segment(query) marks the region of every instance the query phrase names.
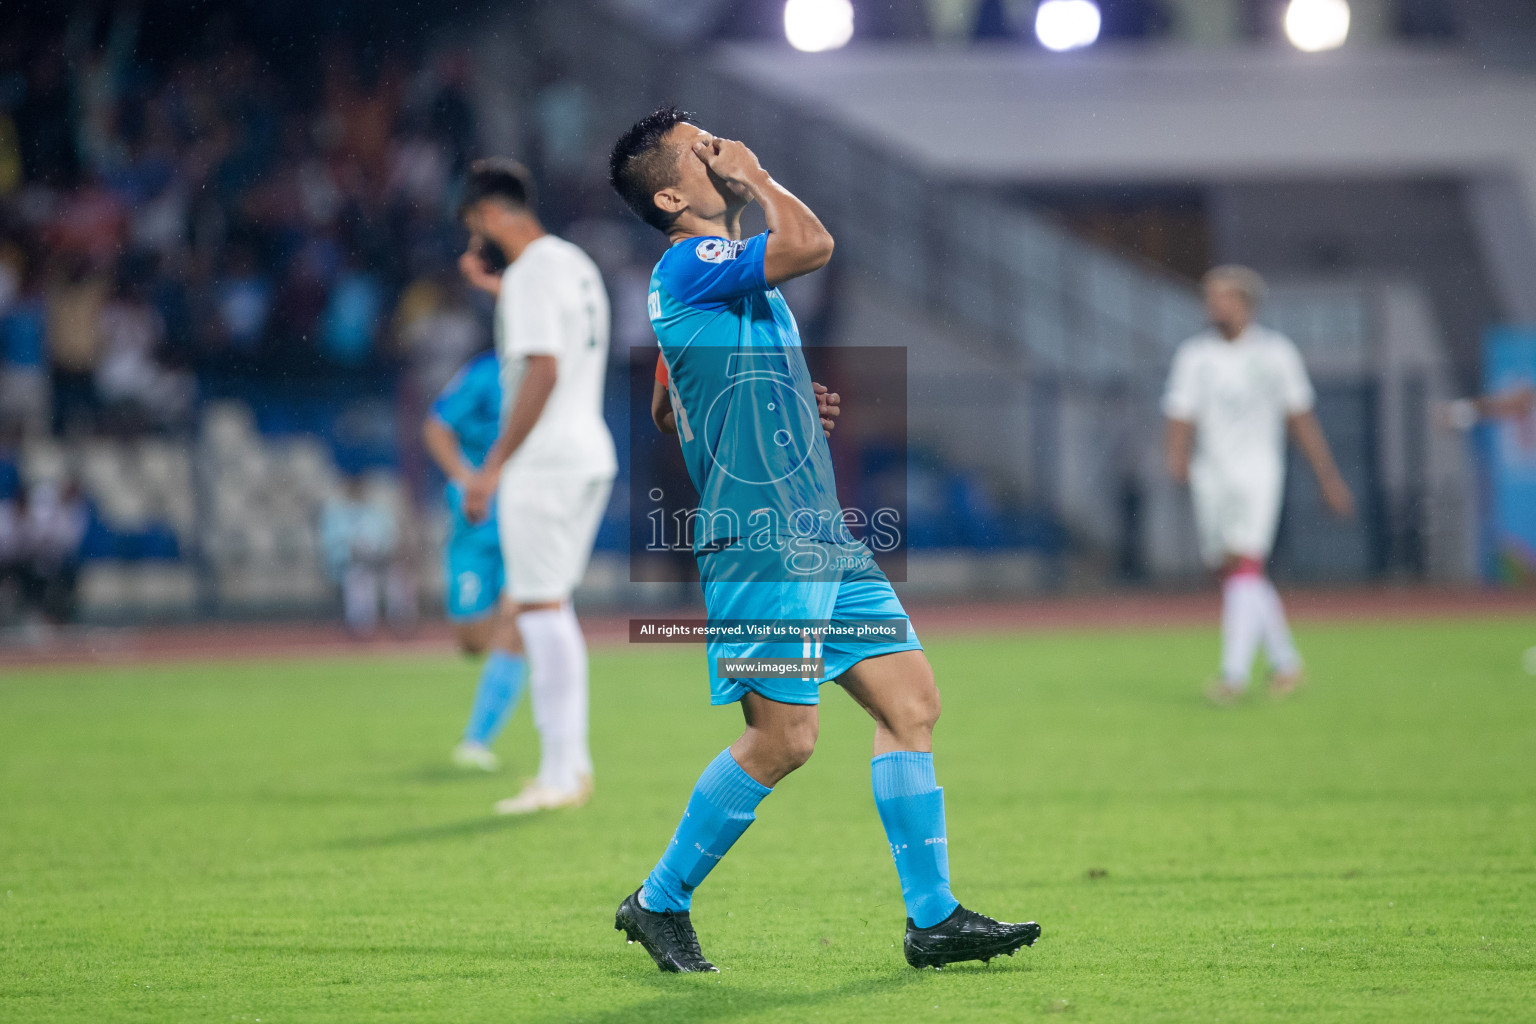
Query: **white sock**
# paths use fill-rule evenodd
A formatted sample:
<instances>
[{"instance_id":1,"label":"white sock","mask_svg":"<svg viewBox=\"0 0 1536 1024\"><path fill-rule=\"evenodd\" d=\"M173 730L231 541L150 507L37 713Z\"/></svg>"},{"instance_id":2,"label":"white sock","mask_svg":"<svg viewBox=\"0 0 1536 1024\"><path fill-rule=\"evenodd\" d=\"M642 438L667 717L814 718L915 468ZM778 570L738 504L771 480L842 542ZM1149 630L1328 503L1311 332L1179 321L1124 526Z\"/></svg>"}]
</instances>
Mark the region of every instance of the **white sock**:
<instances>
[{"instance_id":1,"label":"white sock","mask_svg":"<svg viewBox=\"0 0 1536 1024\"><path fill-rule=\"evenodd\" d=\"M568 599L560 609L568 621L568 630L572 653L570 686L572 697L568 704L567 736L571 739L569 753L572 769L580 776L592 777L593 769L589 747L589 678L588 653L583 634L572 604Z\"/></svg>"},{"instance_id":2,"label":"white sock","mask_svg":"<svg viewBox=\"0 0 1536 1024\"><path fill-rule=\"evenodd\" d=\"M1223 586L1222 645L1221 669L1224 680L1231 687L1242 689L1248 685L1253 661L1264 633L1265 613L1261 577L1251 573L1236 573L1228 576Z\"/></svg>"},{"instance_id":3,"label":"white sock","mask_svg":"<svg viewBox=\"0 0 1536 1024\"><path fill-rule=\"evenodd\" d=\"M537 782L546 787L564 792L577 788L583 764L590 770L590 761L585 759L586 657L584 642L573 616L565 607L524 612L517 619L528 657L530 701L542 746Z\"/></svg>"},{"instance_id":4,"label":"white sock","mask_svg":"<svg viewBox=\"0 0 1536 1024\"><path fill-rule=\"evenodd\" d=\"M1260 577L1261 601L1263 608L1263 622L1262 641L1271 669L1278 674L1294 672L1300 668L1301 659L1295 645L1279 596L1268 577Z\"/></svg>"}]
</instances>

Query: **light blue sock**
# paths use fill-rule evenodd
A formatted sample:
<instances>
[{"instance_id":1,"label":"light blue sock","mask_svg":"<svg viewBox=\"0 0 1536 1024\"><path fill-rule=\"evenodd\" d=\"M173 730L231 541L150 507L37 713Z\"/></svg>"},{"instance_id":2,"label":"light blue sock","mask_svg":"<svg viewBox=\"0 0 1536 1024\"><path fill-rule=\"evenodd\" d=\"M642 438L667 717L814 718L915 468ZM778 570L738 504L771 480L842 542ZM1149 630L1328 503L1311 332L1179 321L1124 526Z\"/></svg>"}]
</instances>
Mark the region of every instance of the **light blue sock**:
<instances>
[{"instance_id":1,"label":"light blue sock","mask_svg":"<svg viewBox=\"0 0 1536 1024\"><path fill-rule=\"evenodd\" d=\"M652 911L686 911L691 907L691 894L755 819L755 808L772 789L755 780L740 767L727 749L713 760L698 780L681 821L669 846L645 881L641 893L641 905Z\"/></svg>"},{"instance_id":2,"label":"light blue sock","mask_svg":"<svg viewBox=\"0 0 1536 1024\"><path fill-rule=\"evenodd\" d=\"M522 655L494 649L484 663L471 714L464 735L465 742L488 745L493 741L510 716L520 695L524 676L525 659Z\"/></svg>"},{"instance_id":3,"label":"light blue sock","mask_svg":"<svg viewBox=\"0 0 1536 1024\"><path fill-rule=\"evenodd\" d=\"M948 917L958 905L950 890L946 831L942 789L937 786L931 753L899 751L879 755L872 760L872 783L877 809L890 843L909 917L918 928L931 927Z\"/></svg>"}]
</instances>

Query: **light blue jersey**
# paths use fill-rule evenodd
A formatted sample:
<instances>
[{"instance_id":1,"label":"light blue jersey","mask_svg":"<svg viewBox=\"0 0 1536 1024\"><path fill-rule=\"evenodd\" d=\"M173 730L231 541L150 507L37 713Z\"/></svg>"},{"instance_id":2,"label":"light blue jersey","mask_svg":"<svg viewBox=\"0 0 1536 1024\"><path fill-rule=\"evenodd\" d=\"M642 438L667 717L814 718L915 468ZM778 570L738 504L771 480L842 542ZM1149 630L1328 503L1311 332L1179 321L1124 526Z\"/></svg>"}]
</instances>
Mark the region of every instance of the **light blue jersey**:
<instances>
[{"instance_id":1,"label":"light blue jersey","mask_svg":"<svg viewBox=\"0 0 1536 1024\"><path fill-rule=\"evenodd\" d=\"M656 266L650 283L649 312L667 367L669 392L685 463L701 500L693 536L710 620L793 620L821 623L907 619L903 607L866 547L853 539L842 521L830 456L795 321L780 291L767 285L764 263L768 234L739 242L718 237L692 238L673 244ZM799 641L708 642L712 704L731 703L753 691L780 703L817 704L819 686L867 658L921 647L908 627L905 638L876 642L822 642L808 633ZM740 678L721 671L721 659L821 657L823 671L803 678Z\"/></svg>"},{"instance_id":2,"label":"light blue jersey","mask_svg":"<svg viewBox=\"0 0 1536 1024\"><path fill-rule=\"evenodd\" d=\"M495 353L485 352L470 361L453 377L434 401L431 409L433 416L450 428L458 439L464 458L475 467L480 466L499 435L502 418L502 393L499 368Z\"/></svg>"},{"instance_id":3,"label":"light blue jersey","mask_svg":"<svg viewBox=\"0 0 1536 1024\"><path fill-rule=\"evenodd\" d=\"M487 613L493 607L504 585L504 572L494 511L483 522L470 524L464 515L461 488L451 482L445 491L450 514L450 531L445 546L446 603L450 619L473 619ZM502 392L498 363L494 353L485 353L465 365L443 390L432 405L431 414L455 434L465 461L479 468L500 433L502 419Z\"/></svg>"},{"instance_id":4,"label":"light blue jersey","mask_svg":"<svg viewBox=\"0 0 1536 1024\"><path fill-rule=\"evenodd\" d=\"M794 317L779 290L766 285L764 267L767 233L740 242L718 237L692 238L674 244L657 264L650 281L649 312L670 376L669 388L685 462L701 499L694 530L694 550L708 550L735 539L752 539L756 551L791 536L831 542L849 539L840 517L831 460Z\"/></svg>"}]
</instances>

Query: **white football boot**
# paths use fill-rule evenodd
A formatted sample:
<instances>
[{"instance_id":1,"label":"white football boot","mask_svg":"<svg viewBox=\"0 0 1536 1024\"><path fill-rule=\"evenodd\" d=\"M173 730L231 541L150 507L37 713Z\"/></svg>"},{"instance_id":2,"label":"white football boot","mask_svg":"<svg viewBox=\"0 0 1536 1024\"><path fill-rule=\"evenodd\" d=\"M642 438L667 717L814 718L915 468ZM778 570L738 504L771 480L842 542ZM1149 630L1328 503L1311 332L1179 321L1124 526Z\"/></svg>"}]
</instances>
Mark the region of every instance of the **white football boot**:
<instances>
[{"instance_id":1,"label":"white football boot","mask_svg":"<svg viewBox=\"0 0 1536 1024\"><path fill-rule=\"evenodd\" d=\"M465 741L456 746L451 755L452 763L461 768L495 773L500 767L499 757L484 745Z\"/></svg>"},{"instance_id":2,"label":"white football boot","mask_svg":"<svg viewBox=\"0 0 1536 1024\"><path fill-rule=\"evenodd\" d=\"M578 785L572 790L560 790L549 787L536 780L530 781L516 796L499 801L494 806L495 813L506 815L525 815L548 810L583 806L590 798L593 791L592 776L584 774L578 777Z\"/></svg>"}]
</instances>

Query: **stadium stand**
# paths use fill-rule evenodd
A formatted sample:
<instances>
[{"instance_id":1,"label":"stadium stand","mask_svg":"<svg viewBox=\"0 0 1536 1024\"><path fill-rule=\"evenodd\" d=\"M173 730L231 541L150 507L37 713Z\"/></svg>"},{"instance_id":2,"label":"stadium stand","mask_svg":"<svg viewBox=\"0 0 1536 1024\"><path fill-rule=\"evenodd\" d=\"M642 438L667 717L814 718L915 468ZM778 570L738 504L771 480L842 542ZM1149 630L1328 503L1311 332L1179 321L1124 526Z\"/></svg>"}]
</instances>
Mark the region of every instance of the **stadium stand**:
<instances>
[{"instance_id":1,"label":"stadium stand","mask_svg":"<svg viewBox=\"0 0 1536 1024\"><path fill-rule=\"evenodd\" d=\"M1364 513L1353 525L1325 521L1307 473L1292 473L1275 572L1290 579L1471 578L1477 571L1477 513L1466 445L1430 428L1430 407L1474 382L1477 333L1492 316L1519 314L1531 233L1522 226L1534 158L1498 118L1529 98L1526 78L1505 71L1475 75L1461 58L1391 51L1314 67L1301 93L1277 87L1295 68L1284 54L1105 52L1061 66L1011 48L1017 25L962 53L921 43L846 51L831 63L758 40L746 23L660 18L654 3L541 4L535 17L486 11L482 31L366 51L337 40L276 75L256 40L226 26L207 49L160 60L129 11L18 29L36 60L6 59L15 174L0 184L0 441L23 489L77 482L91 512L80 546L79 613L90 620L339 610L316 541L319 509L344 478L365 472L400 507L422 593L432 595L442 511L413 427L437 387L488 338L485 306L455 280L454 190L467 158L485 150L524 155L544 187L543 219L593 253L614 296L610 421L624 422L629 352L652 344L642 297L656 244L617 209L600 176L604 143L648 101L675 96L753 146L823 214L839 241L835 272L790 294L809 341L830 346L901 345L909 352L907 493L913 578L937 593L1004 594L1117 581L1178 583L1198 572L1186 500L1158 464L1156 398L1173 346L1201 323L1189 256L1164 260L1085 227L1052 187L1062 179L1160 182L1171 175L1213 190L1204 217L1219 244L1277 267L1267 319L1301 343L1321 387L1320 415L1342 449ZM1386 127L1414 95L1435 95L1464 140L1387 130L1368 154L1342 129L1295 148L1290 164L1239 144L1219 167L1190 162L1218 137L1250 138L1217 100L1205 122L1189 112L1243 84L1287 124L1297 105L1333 88ZM1291 219L1318 194L1221 176L1258 171L1326 175L1345 167L1437 169L1427 233L1402 246L1373 227L1368 210L1390 206L1386 178L1326 203L1355 262L1320 268L1284 255L1309 245L1244 227ZM614 602L664 600L624 585L627 497L621 476L585 594ZM1184 118L1167 139L1081 127L1088 112L1135 123L1131 79ZM874 38L927 39L911 3L864 25ZM991 147L945 145L932 112L960 110L969 120L958 130L999 140ZM878 489L886 453L848 437L849 461ZM713 54L674 64L672 47L730 36ZM629 430L614 429L627 475ZM1485 103L1481 119L1456 115L1468 103Z\"/></svg>"}]
</instances>

